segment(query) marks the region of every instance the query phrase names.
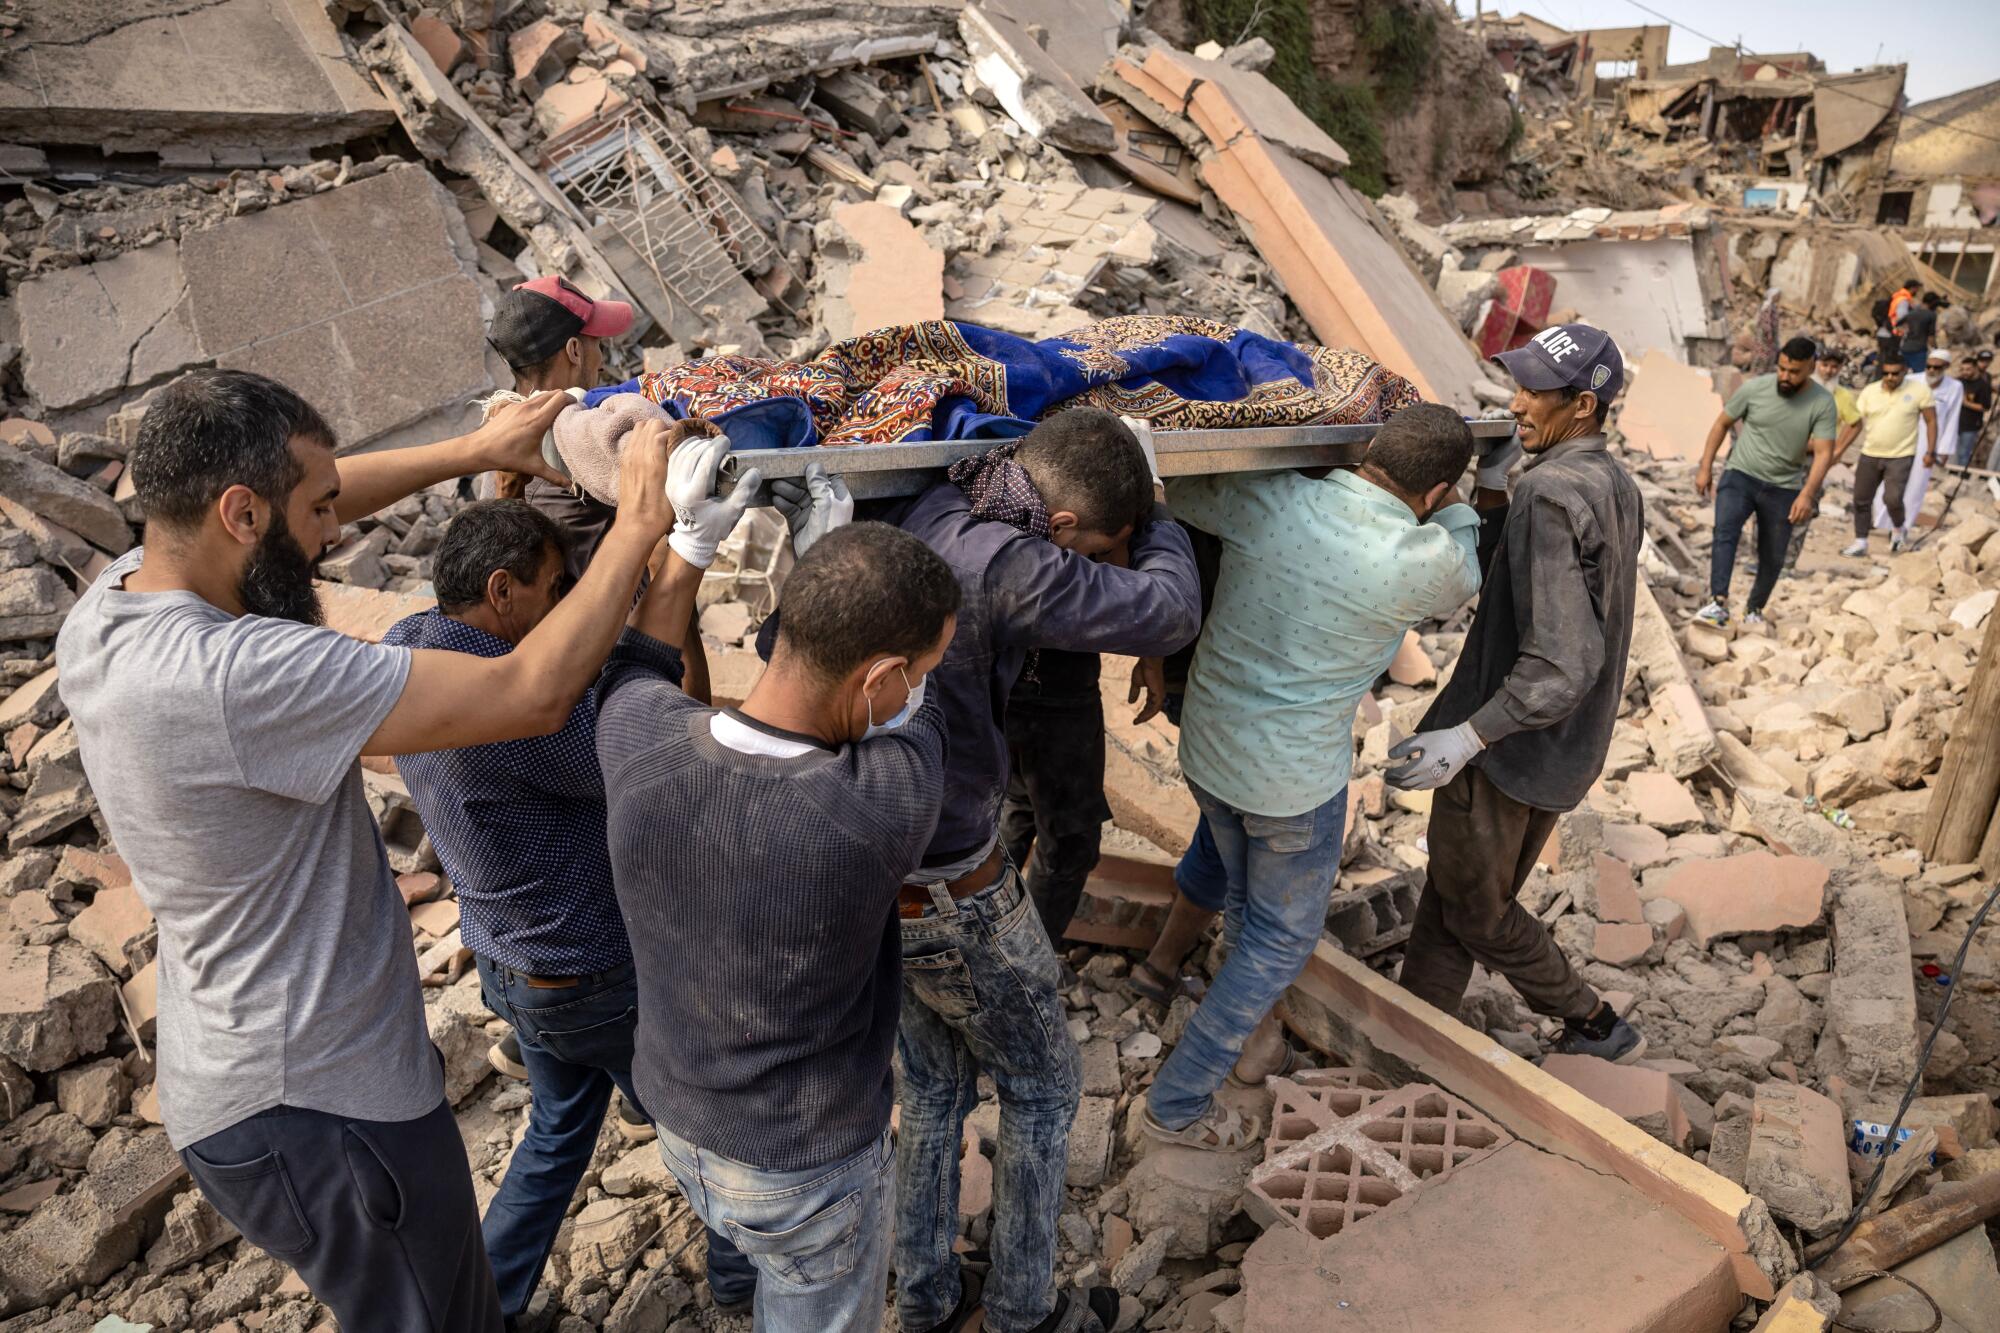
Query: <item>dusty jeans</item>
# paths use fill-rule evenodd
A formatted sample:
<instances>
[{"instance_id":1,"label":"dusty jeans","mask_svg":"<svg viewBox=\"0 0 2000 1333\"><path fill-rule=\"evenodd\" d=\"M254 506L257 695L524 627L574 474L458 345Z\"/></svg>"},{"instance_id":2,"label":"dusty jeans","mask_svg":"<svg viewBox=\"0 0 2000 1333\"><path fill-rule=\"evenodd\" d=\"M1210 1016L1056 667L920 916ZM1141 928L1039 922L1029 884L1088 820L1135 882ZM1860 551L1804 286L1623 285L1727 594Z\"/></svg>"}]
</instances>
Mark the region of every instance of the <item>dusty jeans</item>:
<instances>
[{"instance_id":1,"label":"dusty jeans","mask_svg":"<svg viewBox=\"0 0 2000 1333\"><path fill-rule=\"evenodd\" d=\"M710 1228L721 1232L758 1268L753 1326L758 1333L871 1333L882 1325L887 1281L887 1231L895 1158L886 1128L879 1140L844 1160L805 1170L767 1171L698 1147L659 1126L659 1149L683 1196Z\"/></svg>"},{"instance_id":2,"label":"dusty jeans","mask_svg":"<svg viewBox=\"0 0 2000 1333\"><path fill-rule=\"evenodd\" d=\"M922 916L903 920L904 1001L898 1038L901 1082L895 1256L900 1324L906 1330L927 1330L949 1317L960 1296L960 1264L951 1249L957 1230L962 1124L977 1101L977 1078L982 1069L993 1078L1001 1110L994 1165L991 1267L983 1293L986 1327L998 1333L1024 1333L1053 1310L1057 1218L1064 1204L1069 1133L1080 1101L1081 1061L1060 997L1057 959L1011 862L992 887L955 901L938 886Z\"/></svg>"},{"instance_id":3,"label":"dusty jeans","mask_svg":"<svg viewBox=\"0 0 2000 1333\"><path fill-rule=\"evenodd\" d=\"M1402 987L1455 1018L1476 962L1507 979L1534 1012L1552 1017L1584 1018L1597 1008L1598 996L1579 976L1542 924L1515 899L1560 816L1508 798L1477 766L1468 766L1434 795L1428 831L1429 872L1399 978Z\"/></svg>"},{"instance_id":4,"label":"dusty jeans","mask_svg":"<svg viewBox=\"0 0 2000 1333\"><path fill-rule=\"evenodd\" d=\"M1241 1054L1245 1041L1303 969L1324 929L1328 901L1337 875L1347 804L1345 787L1317 808L1293 816L1275 817L1242 812L1190 782L1229 885L1224 906L1224 935L1231 948L1211 987L1188 1022L1183 1037L1159 1071L1147 1098L1150 1111L1160 1124L1177 1130L1200 1118Z\"/></svg>"}]
</instances>

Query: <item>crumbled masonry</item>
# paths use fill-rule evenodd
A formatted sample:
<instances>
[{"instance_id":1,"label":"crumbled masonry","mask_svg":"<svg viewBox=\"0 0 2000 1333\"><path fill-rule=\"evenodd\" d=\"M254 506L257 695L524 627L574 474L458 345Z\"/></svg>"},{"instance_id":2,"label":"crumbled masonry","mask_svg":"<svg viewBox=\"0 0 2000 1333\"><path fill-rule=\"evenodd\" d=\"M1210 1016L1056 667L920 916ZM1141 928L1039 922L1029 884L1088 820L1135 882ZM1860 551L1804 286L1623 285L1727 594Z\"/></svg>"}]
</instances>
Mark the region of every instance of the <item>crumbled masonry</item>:
<instances>
[{"instance_id":1,"label":"crumbled masonry","mask_svg":"<svg viewBox=\"0 0 2000 1333\"><path fill-rule=\"evenodd\" d=\"M1930 1309L1891 1282L1835 1293L1795 1255L1839 1228L1886 1147L1904 1088L1918 1090L1871 1214L2000 1172L2000 926L1976 938L1954 979L1954 954L2000 871L2000 824L1962 857L1935 857L1933 793L1952 791L1980 731L1975 677L2000 668L2000 476L1938 469L1907 551L1838 553L1849 540L1851 458L1831 476L1765 625L1742 618L1756 545L1746 529L1727 626L1692 621L1707 596L1714 503L1695 489L1713 417L1746 378L1767 369L1755 313L1778 291L1782 336L1875 350L1873 303L1913 276L1947 297L1937 344L1957 355L1999 339L2000 159L1990 137L1999 84L1897 109L1905 66L1830 72L1809 53L1669 62L1661 25L1568 32L1532 15L1459 21L1437 0L1257 6L1250 30L1213 32L1215 6L1158 0L0 0L0 1332L332 1333L332 1319L282 1261L257 1250L195 1188L167 1144L154 1077L159 934L83 775L52 645L73 602L144 520L127 474L149 395L193 366L250 368L285 380L329 415L343 450L427 443L469 429L481 396L513 382L483 338L506 288L555 273L592 295L631 300L640 312L631 338L603 345L606 380L737 353L806 360L832 340L938 317L1042 338L1119 314L1192 315L1292 342L1354 347L1469 415L1504 410L1513 387L1484 357L1572 319L1607 328L1625 349L1612 449L1639 485L1648 528L1623 710L1588 799L1563 818L1520 895L1595 988L1649 1037L1631 1066L1551 1056L1537 1071L1489 1046L1479 1068L1424 1063L1379 1013L1330 1014L1303 986L1280 1006L1300 1067L1223 1095L1267 1131L1235 1153L1158 1146L1139 1131L1146 1089L1181 1038L1224 950L1213 928L1181 967L1183 991L1163 1006L1134 998L1129 979L1174 903L1173 863L1197 818L1164 717L1132 722L1129 662L1108 660L1105 851L1061 953L1065 1012L1082 1051L1057 1284L1115 1288L1116 1328L1240 1332L1918 1328ZM531 1333L740 1333L705 1282L701 1230L654 1147L608 1125L523 1322ZM1430 795L1386 788L1384 761L1450 679L1473 609L1414 630L1362 706L1341 867L1321 945L1392 978L1419 910ZM412 952L482 1205L526 1123L529 1086L495 1071L488 1049L510 1029L484 1006L455 896L393 765L370 759L363 782L409 908ZM346 528L319 563L327 622L372 640L432 601L432 553L475 485L435 487ZM791 557L771 511L751 511L701 591L700 624L717 702L741 701ZM2000 1304L1999 1224L1966 1232L1899 1269L1937 1299L1944 1329L1985 1328ZM1478 972L1451 1030L1538 1062L1558 1028ZM989 1079L966 1127L961 1248L992 1240L997 1105ZM1333 134L1287 93L1298 64L1369 95L1373 135ZM1422 56L1382 56L1380 12L1435 38ZM1563 1134L1524 1119L1491 1079L1529 1084ZM1311 49L1283 52L1279 8L1309 17ZM1926 1068L1918 1040L1957 985Z\"/></svg>"}]
</instances>

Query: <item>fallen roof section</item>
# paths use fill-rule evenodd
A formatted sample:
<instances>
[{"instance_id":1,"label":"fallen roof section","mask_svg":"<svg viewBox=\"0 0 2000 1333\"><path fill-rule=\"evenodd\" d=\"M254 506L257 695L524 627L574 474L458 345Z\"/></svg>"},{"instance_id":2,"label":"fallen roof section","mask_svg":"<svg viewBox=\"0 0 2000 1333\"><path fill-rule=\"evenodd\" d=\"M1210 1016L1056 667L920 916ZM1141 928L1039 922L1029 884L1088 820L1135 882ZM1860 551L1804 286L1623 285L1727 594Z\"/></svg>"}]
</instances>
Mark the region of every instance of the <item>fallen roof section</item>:
<instances>
[{"instance_id":1,"label":"fallen roof section","mask_svg":"<svg viewBox=\"0 0 2000 1333\"><path fill-rule=\"evenodd\" d=\"M320 0L211 0L203 5L147 0L79 7L75 0L15 0L22 26L0 57L0 135L24 143L93 145L108 153L151 152L218 143L256 147L266 154L301 156L312 146L336 144L386 128L394 121L387 105L349 60Z\"/></svg>"}]
</instances>

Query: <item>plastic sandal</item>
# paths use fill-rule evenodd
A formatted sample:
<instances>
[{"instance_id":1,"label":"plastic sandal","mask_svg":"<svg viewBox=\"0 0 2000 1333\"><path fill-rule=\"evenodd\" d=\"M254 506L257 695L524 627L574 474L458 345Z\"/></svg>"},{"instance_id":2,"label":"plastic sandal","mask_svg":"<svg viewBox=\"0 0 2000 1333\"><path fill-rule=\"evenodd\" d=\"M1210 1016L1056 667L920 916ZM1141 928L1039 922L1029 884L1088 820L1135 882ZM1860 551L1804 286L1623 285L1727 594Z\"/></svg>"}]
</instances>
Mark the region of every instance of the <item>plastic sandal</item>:
<instances>
[{"instance_id":1,"label":"plastic sandal","mask_svg":"<svg viewBox=\"0 0 2000 1333\"><path fill-rule=\"evenodd\" d=\"M1265 1077L1279 1077L1288 1076L1299 1071L1303 1063L1303 1057L1297 1049L1287 1046L1285 1050L1285 1057L1280 1067ZM1231 1087L1248 1090L1264 1086L1263 1078L1254 1083L1240 1080L1233 1067L1226 1080Z\"/></svg>"},{"instance_id":2,"label":"plastic sandal","mask_svg":"<svg viewBox=\"0 0 2000 1333\"><path fill-rule=\"evenodd\" d=\"M1178 979L1165 976L1144 960L1136 964L1126 979L1128 989L1139 998L1166 1007L1182 990Z\"/></svg>"}]
</instances>

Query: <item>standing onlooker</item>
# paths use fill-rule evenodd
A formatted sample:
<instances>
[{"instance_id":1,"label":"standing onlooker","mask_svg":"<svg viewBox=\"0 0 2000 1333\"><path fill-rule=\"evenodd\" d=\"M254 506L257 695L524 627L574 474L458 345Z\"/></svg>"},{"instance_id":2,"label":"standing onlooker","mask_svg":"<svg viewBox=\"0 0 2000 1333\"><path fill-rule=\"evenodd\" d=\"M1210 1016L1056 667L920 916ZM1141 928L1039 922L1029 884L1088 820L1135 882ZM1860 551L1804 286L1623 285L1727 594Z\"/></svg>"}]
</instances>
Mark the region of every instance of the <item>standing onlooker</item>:
<instances>
[{"instance_id":1,"label":"standing onlooker","mask_svg":"<svg viewBox=\"0 0 2000 1333\"><path fill-rule=\"evenodd\" d=\"M1962 361L1959 376L1964 396L1958 426L1957 441L1953 460L1956 467L1963 469L1972 466L1977 443L1986 423L1986 415L1993 405L1993 383L1989 372L1993 356L1992 349L1982 349L1976 352L1967 351Z\"/></svg>"},{"instance_id":2,"label":"standing onlooker","mask_svg":"<svg viewBox=\"0 0 2000 1333\"><path fill-rule=\"evenodd\" d=\"M1696 613L1696 620L1722 627L1731 621L1727 601L1741 531L1753 514L1757 521L1758 567L1746 606L1745 623L1763 625L1763 610L1780 575L1792 525L1813 513L1837 436L1837 410L1833 397L1811 379L1817 348L1810 338L1795 337L1782 347L1774 373L1747 380L1733 394L1711 427L1696 474L1697 494L1715 499L1709 602ZM1742 423L1719 485L1712 470L1719 450L1733 423Z\"/></svg>"},{"instance_id":3,"label":"standing onlooker","mask_svg":"<svg viewBox=\"0 0 2000 1333\"><path fill-rule=\"evenodd\" d=\"M1780 352L1779 345L1781 331L1782 313L1780 305L1781 289L1775 286L1769 288L1754 318L1754 333L1752 363L1747 369L1754 375L1765 375L1774 369Z\"/></svg>"},{"instance_id":4,"label":"standing onlooker","mask_svg":"<svg viewBox=\"0 0 2000 1333\"><path fill-rule=\"evenodd\" d=\"M1902 361L1884 362L1882 378L1864 387L1855 397L1859 420L1843 429L1833 457L1837 464L1858 435L1864 441L1854 480L1853 509L1854 540L1841 551L1845 557L1866 557L1876 495L1880 491L1890 523L1892 553L1904 550L1907 537L1905 495L1916 454L1919 424L1926 426L1935 438L1937 421L1933 395L1922 379L1911 379Z\"/></svg>"},{"instance_id":5,"label":"standing onlooker","mask_svg":"<svg viewBox=\"0 0 2000 1333\"><path fill-rule=\"evenodd\" d=\"M1519 385L1511 404L1527 459L1510 504L1494 509L1502 534L1454 672L1414 735L1389 752L1407 761L1384 776L1403 789L1435 789L1428 832L1429 869L1399 980L1411 993L1456 1017L1476 962L1505 978L1534 1011L1564 1022L1556 1050L1630 1063L1644 1054L1645 1039L1586 983L1517 894L1562 814L1582 800L1602 768L1623 698L1644 517L1641 492L1608 448L1604 427L1608 406L1622 384L1622 355L1607 333L1571 323L1546 329L1523 347L1496 357Z\"/></svg>"},{"instance_id":6,"label":"standing onlooker","mask_svg":"<svg viewBox=\"0 0 2000 1333\"><path fill-rule=\"evenodd\" d=\"M1909 370L1921 372L1925 368L1938 323L1938 309L1943 299L1936 293L1926 293L1919 299L1913 299L1905 303L1901 324L1901 341L1900 348L1905 365Z\"/></svg>"}]
</instances>

